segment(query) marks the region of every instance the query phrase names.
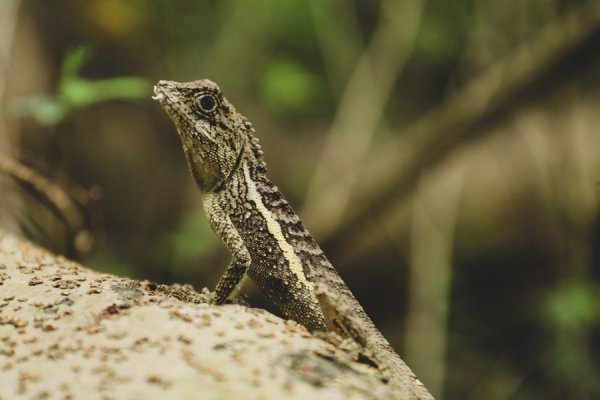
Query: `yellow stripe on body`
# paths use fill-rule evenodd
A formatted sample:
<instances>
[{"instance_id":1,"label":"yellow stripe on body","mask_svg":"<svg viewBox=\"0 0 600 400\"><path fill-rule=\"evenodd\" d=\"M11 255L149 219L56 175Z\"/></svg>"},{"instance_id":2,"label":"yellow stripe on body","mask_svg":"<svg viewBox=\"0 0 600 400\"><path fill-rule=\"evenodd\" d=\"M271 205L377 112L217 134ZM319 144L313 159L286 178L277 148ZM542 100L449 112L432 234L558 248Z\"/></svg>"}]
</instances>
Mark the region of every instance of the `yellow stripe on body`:
<instances>
[{"instance_id":1,"label":"yellow stripe on body","mask_svg":"<svg viewBox=\"0 0 600 400\"><path fill-rule=\"evenodd\" d=\"M290 269L300 283L304 284L308 288L311 293L315 293L313 283L307 280L302 267L302 263L290 244L286 240L281 229L280 225L271 212L264 204L261 196L257 189L255 184L250 175L247 164L243 162L243 170L248 191L248 198L254 201L258 210L266 222L268 231L273 235L283 253L284 257L288 262Z\"/></svg>"}]
</instances>

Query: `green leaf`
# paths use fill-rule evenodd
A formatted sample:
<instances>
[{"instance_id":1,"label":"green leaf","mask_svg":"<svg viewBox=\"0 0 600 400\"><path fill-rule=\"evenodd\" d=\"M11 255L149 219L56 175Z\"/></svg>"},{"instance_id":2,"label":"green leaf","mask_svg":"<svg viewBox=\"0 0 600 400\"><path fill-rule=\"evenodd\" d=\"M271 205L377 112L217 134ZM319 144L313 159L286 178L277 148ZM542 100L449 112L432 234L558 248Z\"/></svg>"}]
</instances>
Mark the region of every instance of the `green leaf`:
<instances>
[{"instance_id":1,"label":"green leaf","mask_svg":"<svg viewBox=\"0 0 600 400\"><path fill-rule=\"evenodd\" d=\"M79 72L92 56L92 51L89 47L85 46L81 46L74 49L67 53L63 62L62 71L62 75L61 80L68 79L68 78L77 76Z\"/></svg>"},{"instance_id":2,"label":"green leaf","mask_svg":"<svg viewBox=\"0 0 600 400\"><path fill-rule=\"evenodd\" d=\"M54 125L67 118L72 111L95 103L117 99L125 99L130 100L142 98L149 96L151 92L151 84L145 79L137 77L120 77L101 80L88 80L78 76L81 69L91 57L92 53L88 47L78 47L67 54L63 63L61 78L57 95L53 96L39 95L14 100L11 105L13 114L20 117L31 116L40 123L46 125Z\"/></svg>"},{"instance_id":3,"label":"green leaf","mask_svg":"<svg viewBox=\"0 0 600 400\"><path fill-rule=\"evenodd\" d=\"M68 79L63 82L60 87L60 95L65 101L68 104L74 108L84 107L94 103L116 99L137 99L149 96L151 89L151 84L146 80L142 78L132 77L121 77L109 79L92 81L79 78Z\"/></svg>"}]
</instances>

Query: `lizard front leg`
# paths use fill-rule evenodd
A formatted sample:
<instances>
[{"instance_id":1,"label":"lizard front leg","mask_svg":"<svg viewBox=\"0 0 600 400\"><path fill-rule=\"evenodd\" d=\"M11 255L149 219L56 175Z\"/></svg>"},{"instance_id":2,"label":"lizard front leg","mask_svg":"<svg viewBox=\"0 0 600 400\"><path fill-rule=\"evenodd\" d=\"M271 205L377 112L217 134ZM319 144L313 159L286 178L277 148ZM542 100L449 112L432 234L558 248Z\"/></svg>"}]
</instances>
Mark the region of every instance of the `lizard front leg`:
<instances>
[{"instance_id":1,"label":"lizard front leg","mask_svg":"<svg viewBox=\"0 0 600 400\"><path fill-rule=\"evenodd\" d=\"M212 304L222 304L234 298L240 290L251 264L251 257L242 239L232 223L228 215L222 210L214 206L211 211L207 213L212 228L222 240L232 254L232 258L230 263L221 277L218 282L211 300Z\"/></svg>"}]
</instances>

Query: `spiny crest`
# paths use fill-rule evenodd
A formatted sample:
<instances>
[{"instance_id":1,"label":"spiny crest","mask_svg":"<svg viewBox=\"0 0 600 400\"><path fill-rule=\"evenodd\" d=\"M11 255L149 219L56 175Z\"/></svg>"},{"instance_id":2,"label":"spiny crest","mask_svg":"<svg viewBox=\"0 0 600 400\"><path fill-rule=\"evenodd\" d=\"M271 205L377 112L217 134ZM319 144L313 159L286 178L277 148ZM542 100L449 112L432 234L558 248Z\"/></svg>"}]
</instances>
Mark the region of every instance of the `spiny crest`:
<instances>
[{"instance_id":1,"label":"spiny crest","mask_svg":"<svg viewBox=\"0 0 600 400\"><path fill-rule=\"evenodd\" d=\"M261 146L258 138L254 134L255 130L250 122L242 115L238 113L238 115L242 118L243 122L244 130L247 136L248 141L246 142L250 144L250 148L257 162L256 164L260 171L258 172L266 173L267 169L266 163L264 159L264 153Z\"/></svg>"}]
</instances>

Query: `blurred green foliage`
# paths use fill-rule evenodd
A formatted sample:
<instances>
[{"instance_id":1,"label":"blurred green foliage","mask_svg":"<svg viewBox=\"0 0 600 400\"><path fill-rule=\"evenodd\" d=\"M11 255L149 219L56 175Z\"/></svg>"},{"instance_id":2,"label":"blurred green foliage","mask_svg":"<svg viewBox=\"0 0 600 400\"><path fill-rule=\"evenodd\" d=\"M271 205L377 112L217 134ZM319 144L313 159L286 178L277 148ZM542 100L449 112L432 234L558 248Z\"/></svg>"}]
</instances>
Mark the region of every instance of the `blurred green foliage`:
<instances>
[{"instance_id":1,"label":"blurred green foliage","mask_svg":"<svg viewBox=\"0 0 600 400\"><path fill-rule=\"evenodd\" d=\"M567 332L576 332L582 329L587 329L600 321L600 287L577 281L572 282L563 282L553 293L549 294L546 303L546 313L547 323L552 327Z\"/></svg>"},{"instance_id":2,"label":"blurred green foliage","mask_svg":"<svg viewBox=\"0 0 600 400\"><path fill-rule=\"evenodd\" d=\"M262 93L266 104L281 112L304 112L316 109L323 104L322 97L324 93L322 90L323 86L319 81L319 77L308 70L299 63L291 59L281 58L272 60L266 67L261 84L262 86Z\"/></svg>"},{"instance_id":3,"label":"blurred green foliage","mask_svg":"<svg viewBox=\"0 0 600 400\"><path fill-rule=\"evenodd\" d=\"M80 76L80 71L88 62L92 55L92 50L88 47L79 47L67 52L62 67L56 95L36 95L24 98L16 99L11 104L13 112L16 116L33 118L40 123L46 125L54 125L66 119L75 111L93 104L117 99L133 100L143 98L151 94L151 85L146 79L137 77L121 77L98 80L88 80Z\"/></svg>"},{"instance_id":4,"label":"blurred green foliage","mask_svg":"<svg viewBox=\"0 0 600 400\"><path fill-rule=\"evenodd\" d=\"M600 289L597 285L576 281L561 283L559 287L547 297L545 311L545 322L548 326L548 355L551 375L559 382L566 386L571 386L575 388L572 393L576 393L578 398L587 398L587 393L596 392L600 387L595 370L596 359L589 349L593 339L593 332L600 324Z\"/></svg>"},{"instance_id":5,"label":"blurred green foliage","mask_svg":"<svg viewBox=\"0 0 600 400\"><path fill-rule=\"evenodd\" d=\"M169 267L177 271L186 271L189 265L200 260L209 255L221 243L207 223L203 210L198 210L188 214L184 214L172 231L166 233L158 252L160 254L165 254L169 255Z\"/></svg>"}]
</instances>

